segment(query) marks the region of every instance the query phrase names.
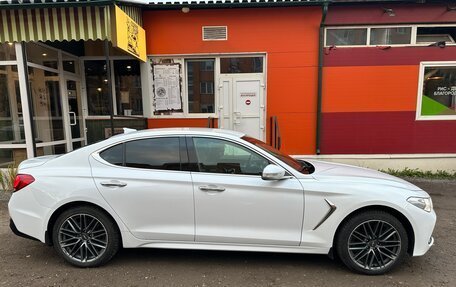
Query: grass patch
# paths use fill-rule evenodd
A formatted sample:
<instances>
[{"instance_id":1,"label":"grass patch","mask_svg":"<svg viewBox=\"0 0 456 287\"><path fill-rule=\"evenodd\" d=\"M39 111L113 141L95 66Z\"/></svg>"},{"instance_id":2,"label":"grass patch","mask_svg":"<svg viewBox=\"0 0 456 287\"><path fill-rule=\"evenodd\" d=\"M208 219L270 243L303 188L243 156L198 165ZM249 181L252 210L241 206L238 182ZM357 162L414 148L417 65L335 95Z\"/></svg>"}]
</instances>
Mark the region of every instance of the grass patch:
<instances>
[{"instance_id":1,"label":"grass patch","mask_svg":"<svg viewBox=\"0 0 456 287\"><path fill-rule=\"evenodd\" d=\"M387 173L394 176L403 177L425 178L430 179L456 179L456 171L447 171L443 170L431 171L423 171L418 169L414 169L406 168L402 170L391 169L389 168L386 170L379 170L382 172Z\"/></svg>"},{"instance_id":2,"label":"grass patch","mask_svg":"<svg viewBox=\"0 0 456 287\"><path fill-rule=\"evenodd\" d=\"M7 170L0 170L0 189L4 191L9 192L13 191L13 187L14 183L17 173L17 166L13 164L11 164L5 169Z\"/></svg>"}]
</instances>

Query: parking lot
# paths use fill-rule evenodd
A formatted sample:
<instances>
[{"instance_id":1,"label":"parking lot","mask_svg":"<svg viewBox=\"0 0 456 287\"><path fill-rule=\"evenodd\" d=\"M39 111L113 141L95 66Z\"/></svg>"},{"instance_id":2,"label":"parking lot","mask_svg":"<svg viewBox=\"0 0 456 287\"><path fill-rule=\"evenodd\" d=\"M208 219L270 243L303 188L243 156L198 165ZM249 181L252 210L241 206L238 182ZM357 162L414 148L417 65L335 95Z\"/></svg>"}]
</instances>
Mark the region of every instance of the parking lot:
<instances>
[{"instance_id":1,"label":"parking lot","mask_svg":"<svg viewBox=\"0 0 456 287\"><path fill-rule=\"evenodd\" d=\"M0 197L0 286L364 286L456 286L456 181L440 180L421 180L413 182L427 191L432 195L438 218L435 233L435 245L424 257L410 258L398 268L386 275L373 277L354 274L341 265L326 256L239 252L223 252L145 249L123 250L106 266L92 269L81 269L70 266L57 256L53 249L38 242L20 238L11 233L8 226L7 197Z\"/></svg>"}]
</instances>

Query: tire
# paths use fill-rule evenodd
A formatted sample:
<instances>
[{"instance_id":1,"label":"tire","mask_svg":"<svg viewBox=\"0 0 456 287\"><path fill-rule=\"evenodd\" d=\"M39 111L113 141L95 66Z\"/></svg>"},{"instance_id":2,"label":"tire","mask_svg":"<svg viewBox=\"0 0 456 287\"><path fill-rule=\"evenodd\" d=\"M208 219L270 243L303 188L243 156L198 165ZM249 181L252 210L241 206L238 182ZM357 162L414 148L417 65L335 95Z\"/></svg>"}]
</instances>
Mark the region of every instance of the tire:
<instances>
[{"instance_id":1,"label":"tire","mask_svg":"<svg viewBox=\"0 0 456 287\"><path fill-rule=\"evenodd\" d=\"M340 229L337 235L335 243L338 257L349 269L362 274L371 275L378 275L386 273L401 263L407 255L408 245L408 238L407 233L402 223L395 217L389 213L383 211L373 210L357 214L347 220Z\"/></svg>"},{"instance_id":2,"label":"tire","mask_svg":"<svg viewBox=\"0 0 456 287\"><path fill-rule=\"evenodd\" d=\"M78 267L95 267L100 266L106 263L118 252L120 245L120 237L116 223L102 211L94 207L88 206L75 207L65 211L59 215L53 227L52 237L54 248L60 256L64 258L69 263Z\"/></svg>"}]
</instances>

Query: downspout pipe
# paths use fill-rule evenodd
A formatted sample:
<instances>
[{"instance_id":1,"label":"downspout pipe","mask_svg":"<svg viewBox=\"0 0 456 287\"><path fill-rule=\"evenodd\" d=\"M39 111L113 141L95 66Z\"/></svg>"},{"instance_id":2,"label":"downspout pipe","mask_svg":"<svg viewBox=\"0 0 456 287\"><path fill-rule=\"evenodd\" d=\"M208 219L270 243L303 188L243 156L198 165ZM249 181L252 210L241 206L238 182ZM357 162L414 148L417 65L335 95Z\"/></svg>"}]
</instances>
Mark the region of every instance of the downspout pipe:
<instances>
[{"instance_id":1,"label":"downspout pipe","mask_svg":"<svg viewBox=\"0 0 456 287\"><path fill-rule=\"evenodd\" d=\"M329 2L325 1L322 7L322 18L320 23L319 32L319 41L318 64L318 75L317 98L317 106L316 129L316 154L319 155L320 153L321 129L322 98L323 70L324 43L324 36L325 22L328 10Z\"/></svg>"}]
</instances>

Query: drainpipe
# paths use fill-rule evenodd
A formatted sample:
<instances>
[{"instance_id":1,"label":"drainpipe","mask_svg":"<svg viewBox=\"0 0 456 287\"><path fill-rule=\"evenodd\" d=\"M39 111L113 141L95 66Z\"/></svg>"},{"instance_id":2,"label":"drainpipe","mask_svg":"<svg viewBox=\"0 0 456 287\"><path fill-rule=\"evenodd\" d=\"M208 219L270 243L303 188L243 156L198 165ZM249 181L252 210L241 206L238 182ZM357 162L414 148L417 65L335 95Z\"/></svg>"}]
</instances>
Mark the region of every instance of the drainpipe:
<instances>
[{"instance_id":1,"label":"drainpipe","mask_svg":"<svg viewBox=\"0 0 456 287\"><path fill-rule=\"evenodd\" d=\"M322 18L320 23L319 34L319 42L318 65L318 76L317 99L317 108L316 131L316 154L319 155L320 153L321 128L321 120L322 98L322 93L323 71L323 66L324 44L324 34L325 22L329 4L326 0L322 7Z\"/></svg>"}]
</instances>

